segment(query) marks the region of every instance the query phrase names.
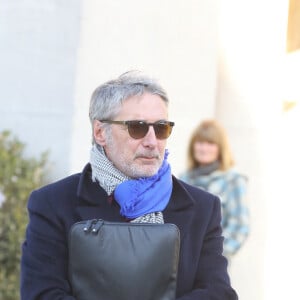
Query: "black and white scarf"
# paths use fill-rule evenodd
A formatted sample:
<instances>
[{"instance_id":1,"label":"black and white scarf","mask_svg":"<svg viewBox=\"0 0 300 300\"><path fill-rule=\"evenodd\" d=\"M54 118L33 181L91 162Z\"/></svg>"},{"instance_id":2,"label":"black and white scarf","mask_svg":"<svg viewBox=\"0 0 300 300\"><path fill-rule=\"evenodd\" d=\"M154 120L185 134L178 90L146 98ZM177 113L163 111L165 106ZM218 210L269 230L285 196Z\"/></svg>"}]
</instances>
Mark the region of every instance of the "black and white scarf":
<instances>
[{"instance_id":1,"label":"black and white scarf","mask_svg":"<svg viewBox=\"0 0 300 300\"><path fill-rule=\"evenodd\" d=\"M146 223L164 223L163 215L161 211L168 204L172 190L172 179L170 167L167 161L167 157L168 153L166 151L164 163L157 174L153 176L135 180L120 172L106 156L103 148L98 145L94 145L91 150L90 157L90 162L92 169L92 179L99 182L100 186L106 191L108 195L111 195L119 185L123 187L123 193L116 193L116 200L121 205L121 209L126 217L126 210L133 222ZM148 206L149 208L149 199L144 199L145 195L151 198L151 202L156 201L150 211L140 215L137 212L132 219L132 214L135 210L129 207L133 204L137 207ZM132 191L127 194L132 196L131 199L124 198L122 194L126 194L126 186ZM164 193L159 193L158 191L164 189ZM156 207L160 207L160 211L156 211ZM138 192L134 193L137 186ZM145 206L141 201L148 201L148 202L144 202ZM163 181L163 186L159 184ZM132 189L132 185L134 185L134 189ZM155 197L151 196L151 192ZM121 199L117 198L121 195Z\"/></svg>"}]
</instances>

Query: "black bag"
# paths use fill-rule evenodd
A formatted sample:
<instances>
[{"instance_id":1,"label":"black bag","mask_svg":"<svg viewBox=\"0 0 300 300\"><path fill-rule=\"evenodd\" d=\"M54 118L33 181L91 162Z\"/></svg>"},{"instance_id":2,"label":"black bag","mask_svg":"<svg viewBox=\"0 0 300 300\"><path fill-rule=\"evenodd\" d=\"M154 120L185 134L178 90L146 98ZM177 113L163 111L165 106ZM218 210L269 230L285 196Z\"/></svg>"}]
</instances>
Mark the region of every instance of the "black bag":
<instances>
[{"instance_id":1,"label":"black bag","mask_svg":"<svg viewBox=\"0 0 300 300\"><path fill-rule=\"evenodd\" d=\"M99 219L79 222L73 225L69 234L69 278L71 283L73 294L77 300L174 300L176 292L176 283L180 244L179 231L175 224L126 223L108 222Z\"/></svg>"}]
</instances>

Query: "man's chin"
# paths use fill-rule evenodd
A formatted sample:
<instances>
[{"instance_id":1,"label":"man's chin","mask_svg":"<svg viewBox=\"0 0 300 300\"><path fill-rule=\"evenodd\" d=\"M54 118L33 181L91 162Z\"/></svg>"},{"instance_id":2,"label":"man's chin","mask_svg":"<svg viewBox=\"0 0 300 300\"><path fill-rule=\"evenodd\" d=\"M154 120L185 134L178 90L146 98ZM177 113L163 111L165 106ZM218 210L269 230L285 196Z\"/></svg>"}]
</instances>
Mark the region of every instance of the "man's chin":
<instances>
[{"instance_id":1,"label":"man's chin","mask_svg":"<svg viewBox=\"0 0 300 300\"><path fill-rule=\"evenodd\" d=\"M135 178L146 177L150 177L156 174L157 174L159 167L151 165L152 166L148 165L149 166L143 166L138 168L135 173Z\"/></svg>"}]
</instances>

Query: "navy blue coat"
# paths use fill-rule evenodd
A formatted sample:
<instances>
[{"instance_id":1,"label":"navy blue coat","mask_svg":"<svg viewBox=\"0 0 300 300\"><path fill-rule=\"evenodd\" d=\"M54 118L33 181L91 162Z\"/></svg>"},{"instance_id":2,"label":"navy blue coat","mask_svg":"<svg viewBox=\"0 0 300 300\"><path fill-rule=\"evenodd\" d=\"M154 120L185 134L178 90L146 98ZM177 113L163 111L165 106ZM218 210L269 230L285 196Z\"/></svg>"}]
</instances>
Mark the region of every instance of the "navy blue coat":
<instances>
[{"instance_id":1,"label":"navy blue coat","mask_svg":"<svg viewBox=\"0 0 300 300\"><path fill-rule=\"evenodd\" d=\"M30 221L27 227L26 238L22 247L21 272L21 300L74 300L68 278L68 233L72 225L78 221L97 218L112 221L125 221L120 215L118 205L114 202L110 205L106 192L96 183L91 180L91 169L89 163L82 172L71 176L32 192L28 202L28 208ZM223 240L220 223L221 218L220 201L216 196L189 185L173 177L173 189L170 201L163 213L165 222L176 224L180 230L181 241L177 283L177 300L237 300L236 292L231 288L227 271L227 260L222 256Z\"/></svg>"}]
</instances>

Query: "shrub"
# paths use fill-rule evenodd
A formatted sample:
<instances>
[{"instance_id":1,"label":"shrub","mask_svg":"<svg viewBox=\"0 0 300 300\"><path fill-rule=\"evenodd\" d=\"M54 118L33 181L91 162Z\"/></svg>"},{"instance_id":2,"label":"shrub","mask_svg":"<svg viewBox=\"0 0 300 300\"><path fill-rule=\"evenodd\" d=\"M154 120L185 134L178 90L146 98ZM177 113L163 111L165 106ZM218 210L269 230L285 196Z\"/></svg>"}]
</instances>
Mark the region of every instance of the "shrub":
<instances>
[{"instance_id":1,"label":"shrub","mask_svg":"<svg viewBox=\"0 0 300 300\"><path fill-rule=\"evenodd\" d=\"M31 191L45 183L47 153L43 153L39 158L25 158L24 153L25 145L21 142L8 131L0 132L0 267L0 299L7 300L20 300L19 291L20 264L21 250L21 245L23 241L25 233L25 228L28 221L27 210L26 208L28 197Z\"/></svg>"}]
</instances>

